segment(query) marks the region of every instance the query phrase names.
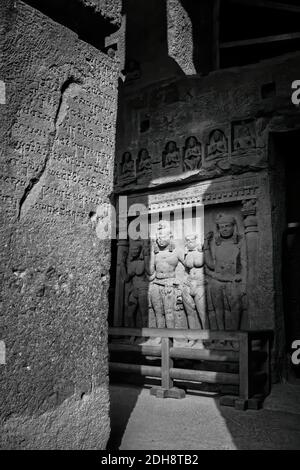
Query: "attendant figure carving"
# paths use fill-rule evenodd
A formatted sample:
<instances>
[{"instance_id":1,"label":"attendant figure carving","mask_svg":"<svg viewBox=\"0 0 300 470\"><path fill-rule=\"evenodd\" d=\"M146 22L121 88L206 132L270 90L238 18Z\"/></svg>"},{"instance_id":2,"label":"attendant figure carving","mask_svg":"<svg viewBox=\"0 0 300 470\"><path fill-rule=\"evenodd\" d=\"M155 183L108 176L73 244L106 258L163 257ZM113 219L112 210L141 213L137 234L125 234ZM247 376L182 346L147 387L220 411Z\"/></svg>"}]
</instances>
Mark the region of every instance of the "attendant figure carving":
<instances>
[{"instance_id":1,"label":"attendant figure carving","mask_svg":"<svg viewBox=\"0 0 300 470\"><path fill-rule=\"evenodd\" d=\"M199 244L197 234L194 233L186 235L185 240L186 253L184 260L185 267L188 275L183 287L182 294L184 307L187 314L188 325L190 329L207 329L208 327L206 312L206 302L204 262L204 256L202 247ZM203 344L201 340L191 342L191 346L203 348Z\"/></svg>"},{"instance_id":2,"label":"attendant figure carving","mask_svg":"<svg viewBox=\"0 0 300 470\"><path fill-rule=\"evenodd\" d=\"M182 297L180 281L176 277L176 268L180 262L184 265L184 255L180 251L176 249L173 243L173 235L167 222L160 222L158 228L156 235L156 242L154 246L154 250L150 253L149 264L151 277L150 292L150 304L154 312L156 325L157 328L187 328L187 321L182 306Z\"/></svg>"},{"instance_id":3,"label":"attendant figure carving","mask_svg":"<svg viewBox=\"0 0 300 470\"><path fill-rule=\"evenodd\" d=\"M208 307L210 324L212 329L225 330L236 330L240 329L244 307L245 285L246 257L245 246L243 238L238 232L237 222L235 217L229 215L219 214L216 220L216 232L211 232L207 235L204 246L205 256L206 271L208 283Z\"/></svg>"},{"instance_id":4,"label":"attendant figure carving","mask_svg":"<svg viewBox=\"0 0 300 470\"><path fill-rule=\"evenodd\" d=\"M123 267L122 265L123 278L125 281L125 288L126 296L124 322L124 327L148 327L148 288L149 286L147 265L145 261L143 250L143 242L138 240L131 240L127 260L123 256Z\"/></svg>"}]
</instances>

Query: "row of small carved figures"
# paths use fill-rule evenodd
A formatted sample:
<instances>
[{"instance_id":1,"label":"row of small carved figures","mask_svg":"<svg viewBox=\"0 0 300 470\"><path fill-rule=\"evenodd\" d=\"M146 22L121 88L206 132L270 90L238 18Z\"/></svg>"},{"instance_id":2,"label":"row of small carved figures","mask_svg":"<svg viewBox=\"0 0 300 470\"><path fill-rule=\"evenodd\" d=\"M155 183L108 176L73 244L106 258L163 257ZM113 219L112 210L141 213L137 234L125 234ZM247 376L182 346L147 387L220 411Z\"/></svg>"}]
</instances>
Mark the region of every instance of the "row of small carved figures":
<instances>
[{"instance_id":1,"label":"row of small carved figures","mask_svg":"<svg viewBox=\"0 0 300 470\"><path fill-rule=\"evenodd\" d=\"M200 169L202 165L202 147L196 136L191 136L186 139L182 154L175 141L168 141L162 153L162 169L168 169L177 168L182 166L184 171L188 171ZM119 174L123 177L129 177L134 175L136 170L136 174L144 174L152 171L152 165L150 153L146 148L142 148L138 153L135 163L130 151L126 151L122 156ZM222 157L228 153L228 144L227 139L223 131L218 129L211 132L208 148L208 154L206 160L213 160L219 157ZM251 133L249 128L241 126L234 141L234 149L246 149L255 147L255 138Z\"/></svg>"}]
</instances>

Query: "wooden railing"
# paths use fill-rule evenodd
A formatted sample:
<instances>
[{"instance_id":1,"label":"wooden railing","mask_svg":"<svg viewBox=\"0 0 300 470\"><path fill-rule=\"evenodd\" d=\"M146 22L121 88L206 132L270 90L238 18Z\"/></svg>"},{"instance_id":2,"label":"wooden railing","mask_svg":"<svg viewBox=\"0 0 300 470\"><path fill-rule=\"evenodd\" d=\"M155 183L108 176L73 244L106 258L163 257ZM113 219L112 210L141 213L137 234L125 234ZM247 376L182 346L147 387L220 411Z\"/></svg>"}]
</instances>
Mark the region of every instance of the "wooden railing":
<instances>
[{"instance_id":1,"label":"wooden railing","mask_svg":"<svg viewBox=\"0 0 300 470\"><path fill-rule=\"evenodd\" d=\"M174 380L200 382L231 385L237 386L239 391L237 396L223 396L220 400L221 405L234 406L238 409L259 408L270 391L270 342L273 334L269 331L220 331L165 329L153 329L109 328L109 335L117 337L128 337L161 338L161 345L147 345L123 344L119 342L111 342L108 347L111 353L137 352L145 356L161 357L161 367L120 362L110 362L110 372L135 373L145 376L161 378L161 386L151 388L151 394L161 398L184 398L185 394L184 389L174 387ZM201 361L209 361L237 363L237 373L175 368L173 359L187 359ZM189 347L174 347L173 340L193 340L230 342L236 345L233 350L198 349ZM255 392L258 382L260 393Z\"/></svg>"}]
</instances>

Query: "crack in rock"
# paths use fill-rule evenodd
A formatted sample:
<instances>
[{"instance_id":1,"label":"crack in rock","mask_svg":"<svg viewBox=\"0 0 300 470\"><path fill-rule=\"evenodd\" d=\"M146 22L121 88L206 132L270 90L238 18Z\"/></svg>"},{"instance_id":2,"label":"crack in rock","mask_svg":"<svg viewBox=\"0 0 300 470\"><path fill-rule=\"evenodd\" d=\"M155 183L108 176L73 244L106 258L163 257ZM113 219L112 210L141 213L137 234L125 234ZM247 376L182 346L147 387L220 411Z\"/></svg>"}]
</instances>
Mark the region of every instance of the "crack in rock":
<instances>
[{"instance_id":1,"label":"crack in rock","mask_svg":"<svg viewBox=\"0 0 300 470\"><path fill-rule=\"evenodd\" d=\"M71 76L69 79L65 81L61 88L60 98L54 120L54 130L49 133L48 147L48 151L42 166L37 174L31 178L23 193L19 203L18 220L20 220L25 216L28 211L34 204L38 197L46 177L46 170L50 159L57 135L58 129L65 118L67 114L69 105L68 106L68 101L78 95L81 89L82 83Z\"/></svg>"}]
</instances>

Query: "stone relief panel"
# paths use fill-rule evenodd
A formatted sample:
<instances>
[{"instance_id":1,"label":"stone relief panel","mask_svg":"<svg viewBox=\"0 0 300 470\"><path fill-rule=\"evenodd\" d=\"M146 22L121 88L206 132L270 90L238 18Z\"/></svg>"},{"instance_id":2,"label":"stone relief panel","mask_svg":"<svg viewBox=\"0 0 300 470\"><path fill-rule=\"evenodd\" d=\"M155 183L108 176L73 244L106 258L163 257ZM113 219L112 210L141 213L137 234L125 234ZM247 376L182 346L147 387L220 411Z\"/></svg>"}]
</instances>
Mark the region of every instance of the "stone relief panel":
<instances>
[{"instance_id":1,"label":"stone relief panel","mask_svg":"<svg viewBox=\"0 0 300 470\"><path fill-rule=\"evenodd\" d=\"M250 108L249 97L254 94L253 85L245 84L245 90L237 88L231 93L224 92L221 100L212 89L202 89L197 80L178 80L164 83L159 86L149 86L138 92L133 90L128 92L125 105L126 115L132 117L124 122L124 128L121 151L134 148L136 155L140 148L147 148L152 159L152 176L151 180L137 182L141 187L156 187L162 184L187 180L196 182L219 177L230 174L240 174L267 168L268 164L266 151L271 118L261 117L254 119L255 111ZM187 156L190 152L188 146L193 146L196 151L195 161ZM163 157L170 153L170 160L174 160L164 166ZM170 151L165 144L170 142L171 147L176 144L177 149ZM128 189L134 189L134 182Z\"/></svg>"},{"instance_id":2,"label":"stone relief panel","mask_svg":"<svg viewBox=\"0 0 300 470\"><path fill-rule=\"evenodd\" d=\"M120 312L118 326L222 330L239 330L247 327L249 309L255 310L257 301L250 295L257 282L258 223L256 216L256 191L254 186L246 197L237 190L231 199L207 201L203 218L197 220L197 198L187 197L186 206L190 211L188 220L179 230L176 224L176 211L183 211L183 205L180 206L180 191L174 191L174 200L159 207L151 206L153 220L150 224L150 240L120 240L118 259L122 259L117 276L116 303L116 311ZM201 341L185 344L187 346L203 348ZM156 344L160 340L146 339L147 344ZM123 299L120 305L120 292L123 292ZM190 193L196 192L194 186Z\"/></svg>"},{"instance_id":3,"label":"stone relief panel","mask_svg":"<svg viewBox=\"0 0 300 470\"><path fill-rule=\"evenodd\" d=\"M267 141L268 129L266 119L250 120L245 119L215 128L209 127L203 129L197 134L192 134L185 137L181 134L174 139L166 140L162 137L151 137L149 128L139 138L140 150L136 149L137 141L133 146L135 155L133 160L137 163L124 164L124 157L128 158L127 151L122 154L120 165L121 169L116 184L116 191L123 186L129 184L128 189L135 189L137 184L141 187L155 187L168 182L189 179L195 181L215 178L228 174L239 174L246 171L246 168L260 169L266 166L266 155L265 150ZM150 118L144 121L150 127ZM161 127L168 128L167 123L162 123ZM153 123L157 117L152 117L151 122ZM132 165L137 166L134 172ZM169 130L169 136L173 133Z\"/></svg>"}]
</instances>

